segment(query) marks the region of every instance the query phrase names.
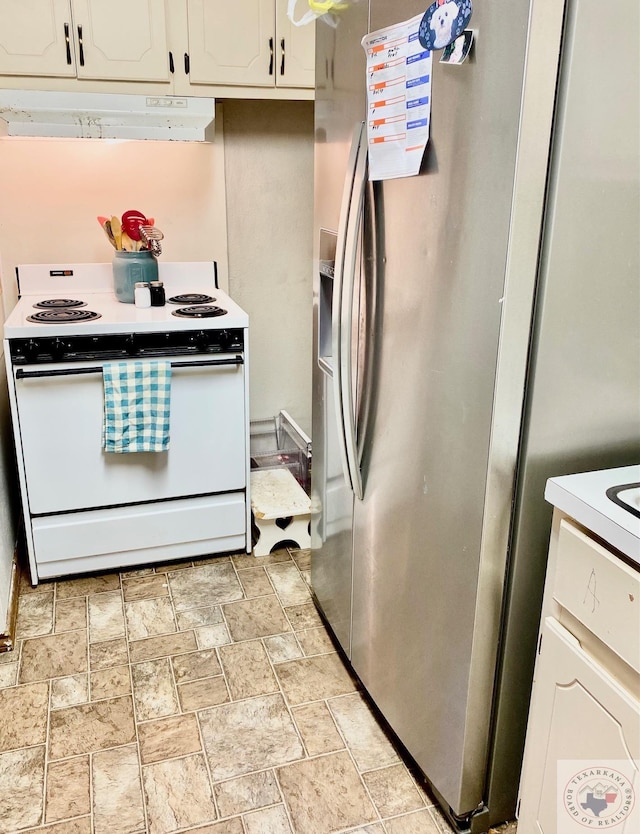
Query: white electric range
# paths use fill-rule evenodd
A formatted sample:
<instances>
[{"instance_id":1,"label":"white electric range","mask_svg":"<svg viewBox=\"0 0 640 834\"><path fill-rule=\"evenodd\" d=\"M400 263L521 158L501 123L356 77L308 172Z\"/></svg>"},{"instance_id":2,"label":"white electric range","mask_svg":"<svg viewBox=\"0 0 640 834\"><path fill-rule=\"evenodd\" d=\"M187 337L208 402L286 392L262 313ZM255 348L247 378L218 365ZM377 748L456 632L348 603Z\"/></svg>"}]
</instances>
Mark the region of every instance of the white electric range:
<instances>
[{"instance_id":1,"label":"white electric range","mask_svg":"<svg viewBox=\"0 0 640 834\"><path fill-rule=\"evenodd\" d=\"M141 308L116 301L110 264L27 265L18 267L20 299L4 326L9 392L32 582L51 577L231 551L252 550L249 495L248 315L216 286L214 263L159 263L159 273L168 302L162 307ZM102 367L109 361L135 362L142 359L161 359L171 361L170 448L164 453L108 454L101 448L104 400Z\"/></svg>"}]
</instances>

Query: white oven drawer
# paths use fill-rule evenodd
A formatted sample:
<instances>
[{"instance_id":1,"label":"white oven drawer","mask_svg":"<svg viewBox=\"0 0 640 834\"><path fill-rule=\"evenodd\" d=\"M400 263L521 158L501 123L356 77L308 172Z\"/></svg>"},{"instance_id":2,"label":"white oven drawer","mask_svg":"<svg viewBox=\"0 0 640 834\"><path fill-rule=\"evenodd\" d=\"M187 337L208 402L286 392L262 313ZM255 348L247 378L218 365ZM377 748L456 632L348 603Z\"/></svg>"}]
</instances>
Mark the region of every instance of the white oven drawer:
<instances>
[{"instance_id":1,"label":"white oven drawer","mask_svg":"<svg viewBox=\"0 0 640 834\"><path fill-rule=\"evenodd\" d=\"M246 508L244 492L228 494L50 516L32 519L34 549L39 579L89 571L104 570L167 560L245 549L246 533Z\"/></svg>"},{"instance_id":2,"label":"white oven drawer","mask_svg":"<svg viewBox=\"0 0 640 834\"><path fill-rule=\"evenodd\" d=\"M101 445L103 414L103 381L101 373L79 374L85 363L65 367L66 375L17 378L15 382L21 451L24 463L30 515L114 506L244 489L246 485L247 453L244 364L215 364L226 357L218 355L205 365L174 368L172 372L171 395L170 448L167 452L117 454L104 452Z\"/></svg>"}]
</instances>

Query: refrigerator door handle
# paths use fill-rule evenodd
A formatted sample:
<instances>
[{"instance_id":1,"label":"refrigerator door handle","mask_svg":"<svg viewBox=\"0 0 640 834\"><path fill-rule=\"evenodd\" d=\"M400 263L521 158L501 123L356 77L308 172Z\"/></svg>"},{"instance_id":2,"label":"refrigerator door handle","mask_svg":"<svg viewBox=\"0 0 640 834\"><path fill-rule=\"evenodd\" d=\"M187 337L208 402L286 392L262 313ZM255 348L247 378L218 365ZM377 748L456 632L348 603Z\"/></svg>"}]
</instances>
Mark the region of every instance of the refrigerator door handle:
<instances>
[{"instance_id":1,"label":"refrigerator door handle","mask_svg":"<svg viewBox=\"0 0 640 834\"><path fill-rule=\"evenodd\" d=\"M358 263L359 236L362 225L365 192L367 181L367 171L368 149L363 123L361 127L360 141L356 159L352 196L346 229L340 315L341 322L340 331L340 357L341 369L340 373L342 417L344 432L346 456L353 492L357 498L363 499L363 482L357 443L357 438L352 353L352 329L354 296Z\"/></svg>"},{"instance_id":2,"label":"refrigerator door handle","mask_svg":"<svg viewBox=\"0 0 640 834\"><path fill-rule=\"evenodd\" d=\"M359 400L357 414L358 459L362 482L362 491L364 495L366 479L365 447L370 436L373 420L373 404L375 379L374 372L376 357L376 331L378 316L379 275L378 252L378 208L376 200L376 190L380 183L369 181L365 197L363 229L363 257L364 315L360 314L362 331L360 341L362 348L358 358L358 382Z\"/></svg>"},{"instance_id":3,"label":"refrigerator door handle","mask_svg":"<svg viewBox=\"0 0 640 834\"><path fill-rule=\"evenodd\" d=\"M353 486L345 435L342 374L343 373L342 348L343 343L342 328L343 293L346 243L352 204L354 181L360 146L362 141L364 122L356 124L353 135L345 177L337 237L332 297L332 332L333 380L334 398L338 423L338 438L344 474L349 485Z\"/></svg>"}]
</instances>

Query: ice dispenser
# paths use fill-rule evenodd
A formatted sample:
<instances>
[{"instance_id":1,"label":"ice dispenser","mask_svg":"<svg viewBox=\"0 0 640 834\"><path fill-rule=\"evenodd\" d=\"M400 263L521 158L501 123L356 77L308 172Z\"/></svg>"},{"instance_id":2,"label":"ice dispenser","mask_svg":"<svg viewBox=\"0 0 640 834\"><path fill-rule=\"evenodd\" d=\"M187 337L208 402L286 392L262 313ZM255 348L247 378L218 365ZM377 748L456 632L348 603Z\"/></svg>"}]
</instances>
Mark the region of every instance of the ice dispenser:
<instances>
[{"instance_id":1,"label":"ice dispenser","mask_svg":"<svg viewBox=\"0 0 640 834\"><path fill-rule=\"evenodd\" d=\"M322 370L331 376L333 372L332 353L332 322L333 310L332 306L333 292L334 269L337 237L335 233L322 229L320 230L319 287L318 338L317 346L318 352L317 361Z\"/></svg>"}]
</instances>

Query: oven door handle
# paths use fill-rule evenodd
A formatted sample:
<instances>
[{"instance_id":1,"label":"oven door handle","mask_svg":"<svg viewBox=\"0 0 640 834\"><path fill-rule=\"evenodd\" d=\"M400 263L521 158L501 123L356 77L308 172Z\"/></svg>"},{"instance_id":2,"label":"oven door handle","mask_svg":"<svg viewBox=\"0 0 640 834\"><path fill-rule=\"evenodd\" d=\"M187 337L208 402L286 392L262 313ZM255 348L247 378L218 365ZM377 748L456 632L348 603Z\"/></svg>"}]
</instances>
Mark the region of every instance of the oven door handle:
<instances>
[{"instance_id":1,"label":"oven door handle","mask_svg":"<svg viewBox=\"0 0 640 834\"><path fill-rule=\"evenodd\" d=\"M30 378L63 376L87 374L95 374L102 373L104 367L100 366L95 367L77 368L47 370L37 371L26 371L22 369L17 369L16 374L16 379ZM244 360L242 355L236 355L235 357L226 359L208 360L185 362L171 362L171 368L182 368L208 366L215 366L244 365Z\"/></svg>"}]
</instances>

